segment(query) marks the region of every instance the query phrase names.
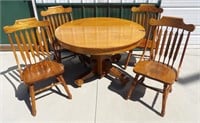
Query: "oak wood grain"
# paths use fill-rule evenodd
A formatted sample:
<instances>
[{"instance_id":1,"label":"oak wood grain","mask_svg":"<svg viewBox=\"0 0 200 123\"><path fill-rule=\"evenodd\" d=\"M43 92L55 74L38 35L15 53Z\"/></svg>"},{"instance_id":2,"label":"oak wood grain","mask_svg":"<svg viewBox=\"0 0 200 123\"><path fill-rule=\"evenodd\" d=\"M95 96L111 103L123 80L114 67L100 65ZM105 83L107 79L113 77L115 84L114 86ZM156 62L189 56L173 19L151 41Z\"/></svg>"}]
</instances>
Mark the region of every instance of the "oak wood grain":
<instances>
[{"instance_id":1,"label":"oak wood grain","mask_svg":"<svg viewBox=\"0 0 200 123\"><path fill-rule=\"evenodd\" d=\"M86 18L73 21L69 23L64 24L56 29L55 34L62 46L70 50L78 53L94 55L110 55L127 51L127 50L132 49L137 46L138 41L145 36L145 32L144 28L140 25L134 22L127 20L115 18L106 18L100 17L98 18Z\"/></svg>"}]
</instances>

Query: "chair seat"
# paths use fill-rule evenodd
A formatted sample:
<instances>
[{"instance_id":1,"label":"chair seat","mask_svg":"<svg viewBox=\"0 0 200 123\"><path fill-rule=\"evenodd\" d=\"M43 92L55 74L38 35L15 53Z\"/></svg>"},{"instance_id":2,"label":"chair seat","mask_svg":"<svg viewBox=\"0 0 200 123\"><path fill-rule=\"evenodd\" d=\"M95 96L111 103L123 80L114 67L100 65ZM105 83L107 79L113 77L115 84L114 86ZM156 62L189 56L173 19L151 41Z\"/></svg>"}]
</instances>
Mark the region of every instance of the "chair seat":
<instances>
[{"instance_id":1,"label":"chair seat","mask_svg":"<svg viewBox=\"0 0 200 123\"><path fill-rule=\"evenodd\" d=\"M51 77L62 74L64 71L64 65L61 64L54 61L50 61L44 60L46 61L42 61L38 63L30 65L31 66L28 66L23 70L22 75L21 77L23 81L27 84L32 84L39 81L44 80Z\"/></svg>"},{"instance_id":2,"label":"chair seat","mask_svg":"<svg viewBox=\"0 0 200 123\"><path fill-rule=\"evenodd\" d=\"M134 69L134 72L141 74L149 78L151 78L159 81L164 82L168 84L173 84L175 82L177 74L176 70L172 68L167 66L167 65L157 62L153 61L140 61L140 63L139 61Z\"/></svg>"}]
</instances>

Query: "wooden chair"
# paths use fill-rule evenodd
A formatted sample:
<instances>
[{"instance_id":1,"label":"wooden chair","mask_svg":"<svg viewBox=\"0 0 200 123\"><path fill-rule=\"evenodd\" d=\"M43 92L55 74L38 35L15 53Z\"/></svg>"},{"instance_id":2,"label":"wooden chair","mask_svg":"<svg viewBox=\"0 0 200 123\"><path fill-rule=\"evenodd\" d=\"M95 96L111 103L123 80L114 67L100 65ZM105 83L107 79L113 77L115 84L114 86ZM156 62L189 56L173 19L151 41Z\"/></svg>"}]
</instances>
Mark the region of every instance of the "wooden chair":
<instances>
[{"instance_id":1,"label":"wooden chair","mask_svg":"<svg viewBox=\"0 0 200 123\"><path fill-rule=\"evenodd\" d=\"M62 75L64 71L64 65L61 64L51 60L50 55L51 57L51 55L48 48L48 43L52 44L52 39L49 28L49 22L47 21L38 21L34 18L28 18L26 19L16 20L15 24L10 26L6 26L3 28L5 33L7 34L11 47L13 51L20 75L21 80L28 86L29 92L31 98L32 110L32 115L35 116L36 114L36 110L35 95L48 89L58 84L62 84L64 88L68 95L68 98L71 99L72 97L70 92ZM54 77L55 77L58 82L53 82L52 84L45 87L39 88L41 89L36 89L35 86L38 82L38 84L43 80L45 80ZM19 50L19 53L16 51ZM16 44L17 46L14 45Z\"/></svg>"},{"instance_id":2,"label":"wooden chair","mask_svg":"<svg viewBox=\"0 0 200 123\"><path fill-rule=\"evenodd\" d=\"M65 23L73 20L72 12L72 8L70 7L65 8L62 6L51 6L53 7L48 7L48 9L44 11L41 11L41 15L43 18L43 20L46 20L50 22L50 31L53 38L53 47L56 51L56 56L54 57L58 60L57 61L61 62L61 59L72 57L75 57L75 54L73 53L69 53L71 54L63 57L62 58L61 53L64 51L66 51L66 49L63 49L59 44L56 39L55 34L55 32L56 28ZM67 51L68 53L70 52L68 51Z\"/></svg>"},{"instance_id":3,"label":"wooden chair","mask_svg":"<svg viewBox=\"0 0 200 123\"><path fill-rule=\"evenodd\" d=\"M132 7L131 10L132 14L132 18L131 20L140 24L145 28L146 32L147 33L148 33L149 27L149 23L148 23L151 17L152 18L159 19L161 14L163 11L163 9L162 8L158 8L153 4L142 4L138 7ZM130 50L128 53L124 67L126 69L130 60L132 53L133 50ZM138 46L136 47L142 49L145 47L146 41L146 35L140 42ZM136 54L133 55L137 55L141 56L142 55ZM150 47L149 45L148 43L148 47ZM148 42L150 43L152 41ZM152 39L150 38L151 41Z\"/></svg>"},{"instance_id":4,"label":"wooden chair","mask_svg":"<svg viewBox=\"0 0 200 123\"><path fill-rule=\"evenodd\" d=\"M172 85L178 78L180 69L183 61L187 46L189 40L190 34L194 29L194 25L190 24L186 24L184 23L182 18L168 17L163 16L160 20L152 19L150 19L150 30L147 37L148 42L150 37L151 39L151 34L153 34L153 41L150 48L150 55L149 59L144 59L144 55L147 50L148 46L146 45L142 56L140 60L135 66L133 70L136 74L131 86L129 90L126 98L129 99L131 95L137 84L141 84L149 88L157 91L161 93L163 93L162 105L161 116L164 116L165 112L166 102L168 94L168 93L172 91ZM161 83L164 85L162 89L155 88L155 86L144 84L143 80L144 82L145 77L152 79ZM154 43L156 44L156 48L153 47Z\"/></svg>"}]
</instances>

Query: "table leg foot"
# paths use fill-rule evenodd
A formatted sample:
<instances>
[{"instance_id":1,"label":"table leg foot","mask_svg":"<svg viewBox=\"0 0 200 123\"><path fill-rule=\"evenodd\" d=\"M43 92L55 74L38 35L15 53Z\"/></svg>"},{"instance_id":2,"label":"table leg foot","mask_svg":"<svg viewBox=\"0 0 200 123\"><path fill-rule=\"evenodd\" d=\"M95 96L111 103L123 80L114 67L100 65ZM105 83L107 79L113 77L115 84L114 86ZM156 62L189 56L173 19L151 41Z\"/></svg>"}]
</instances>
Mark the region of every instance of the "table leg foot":
<instances>
[{"instance_id":1,"label":"table leg foot","mask_svg":"<svg viewBox=\"0 0 200 123\"><path fill-rule=\"evenodd\" d=\"M79 87L83 86L81 85L85 83L83 82L88 79L93 77L95 75L93 71L88 72L90 73L86 73L79 79L75 80L75 84Z\"/></svg>"},{"instance_id":2,"label":"table leg foot","mask_svg":"<svg viewBox=\"0 0 200 123\"><path fill-rule=\"evenodd\" d=\"M126 85L126 84L129 80L129 78L123 73L119 70L113 66L109 71L109 75L110 74L115 77L119 79L122 85Z\"/></svg>"},{"instance_id":3,"label":"table leg foot","mask_svg":"<svg viewBox=\"0 0 200 123\"><path fill-rule=\"evenodd\" d=\"M123 74L121 74L123 75L119 77L121 78L119 78L122 85L126 85L129 80L129 78Z\"/></svg>"},{"instance_id":4,"label":"table leg foot","mask_svg":"<svg viewBox=\"0 0 200 123\"><path fill-rule=\"evenodd\" d=\"M110 60L105 60L104 62L106 70L107 73L119 79L122 85L125 85L129 80L129 78L117 68L113 66Z\"/></svg>"},{"instance_id":5,"label":"table leg foot","mask_svg":"<svg viewBox=\"0 0 200 123\"><path fill-rule=\"evenodd\" d=\"M77 79L76 81L75 79L75 84L79 87L81 87L84 82L82 79Z\"/></svg>"}]
</instances>

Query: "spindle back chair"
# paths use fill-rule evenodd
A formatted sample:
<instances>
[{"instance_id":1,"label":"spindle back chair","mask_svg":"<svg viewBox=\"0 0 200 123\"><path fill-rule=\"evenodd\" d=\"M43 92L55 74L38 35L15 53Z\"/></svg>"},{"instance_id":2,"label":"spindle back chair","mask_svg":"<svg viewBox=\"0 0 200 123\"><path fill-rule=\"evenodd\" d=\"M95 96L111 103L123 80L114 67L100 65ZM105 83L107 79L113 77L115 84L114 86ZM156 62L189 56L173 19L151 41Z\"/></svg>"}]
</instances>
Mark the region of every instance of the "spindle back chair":
<instances>
[{"instance_id":1,"label":"spindle back chair","mask_svg":"<svg viewBox=\"0 0 200 123\"><path fill-rule=\"evenodd\" d=\"M166 102L168 94L168 93L172 91L172 85L178 78L180 71L187 47L189 41L190 33L195 29L194 25L190 24L186 24L184 23L182 18L170 17L163 16L160 20L152 19L150 19L150 28L149 32L147 36L147 42L152 37L153 41L151 43L150 51L146 49L149 47L146 44L144 51L140 60L135 66L133 70L136 74L132 84L129 90L126 98L129 99L134 89L137 84L141 84L149 88L157 91L163 93L162 105L161 116L164 116L165 112ZM156 88L151 85L144 84L144 81L145 77L155 80L163 84L163 89L161 90ZM145 59L144 56L145 52L150 52L150 56L149 59ZM155 43L156 49L154 46Z\"/></svg>"},{"instance_id":2,"label":"spindle back chair","mask_svg":"<svg viewBox=\"0 0 200 123\"><path fill-rule=\"evenodd\" d=\"M55 32L56 28L63 24L67 22L69 22L73 20L72 9L71 7L64 8L63 6L53 6L49 7L47 8L49 9L41 11L41 15L43 18L43 20L46 20L50 22L50 31L53 38L53 48L54 48L56 52L56 56L54 57L58 60L57 61L61 62L61 60L65 58L74 57L75 55L73 52L71 55L71 51L70 53L68 52L70 55L69 55L62 57L61 54L63 51L67 51L63 49L57 41L55 36Z\"/></svg>"},{"instance_id":3,"label":"spindle back chair","mask_svg":"<svg viewBox=\"0 0 200 123\"><path fill-rule=\"evenodd\" d=\"M51 88L57 84L62 84L70 99L72 97L64 79L62 75L64 72L64 65L61 64L51 60L51 54L49 51L49 44L52 45L52 37L50 33L49 25L49 21L38 21L34 18L26 18L28 19L24 19L16 20L14 25L8 26L3 27L5 33L7 34L9 42L13 51L14 56L17 64L21 80L28 86L29 92L31 99L31 104L32 108L31 112L34 117L36 114L36 110L35 95L46 90ZM54 77L56 77L57 82L41 88L37 89L36 90L35 85L40 83L43 79L44 80Z\"/></svg>"},{"instance_id":4,"label":"spindle back chair","mask_svg":"<svg viewBox=\"0 0 200 123\"><path fill-rule=\"evenodd\" d=\"M138 7L132 7L131 10L132 13L131 20L142 25L145 29L146 33L147 34L149 30L149 22L150 18L159 19L161 15L161 14L163 11L163 9L161 8L156 7L154 4L142 4ZM126 69L130 60L130 59L132 55L132 51L134 50L130 50L128 53L124 67ZM145 47L146 41L146 37L148 36L145 36L140 42L138 46L136 47L142 49ZM150 38L148 42L150 43L146 46L151 47L149 46L151 41L152 39ZM141 54L133 54L134 56L138 55L141 56ZM148 57L150 55L144 55Z\"/></svg>"}]
</instances>

